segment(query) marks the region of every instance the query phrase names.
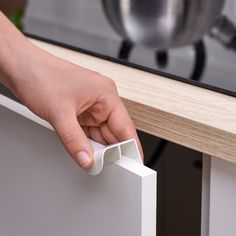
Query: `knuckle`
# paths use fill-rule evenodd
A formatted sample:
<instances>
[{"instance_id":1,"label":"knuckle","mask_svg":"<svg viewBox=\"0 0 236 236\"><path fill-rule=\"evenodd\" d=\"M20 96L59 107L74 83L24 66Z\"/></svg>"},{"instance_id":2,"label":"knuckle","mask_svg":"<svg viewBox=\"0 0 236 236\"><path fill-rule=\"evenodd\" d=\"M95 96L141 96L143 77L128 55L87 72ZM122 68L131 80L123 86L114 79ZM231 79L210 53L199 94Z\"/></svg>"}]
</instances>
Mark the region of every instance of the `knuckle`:
<instances>
[{"instance_id":1,"label":"knuckle","mask_svg":"<svg viewBox=\"0 0 236 236\"><path fill-rule=\"evenodd\" d=\"M117 88L116 83L114 82L115 81L109 78L106 78L106 82L110 89L111 88L116 90Z\"/></svg>"},{"instance_id":2,"label":"knuckle","mask_svg":"<svg viewBox=\"0 0 236 236\"><path fill-rule=\"evenodd\" d=\"M121 126L119 132L121 133L119 134L125 138L133 138L134 136L134 132L135 134L136 130L135 126L133 122L127 122L125 126L124 124L122 127Z\"/></svg>"},{"instance_id":3,"label":"knuckle","mask_svg":"<svg viewBox=\"0 0 236 236\"><path fill-rule=\"evenodd\" d=\"M125 138L128 137L130 137L130 132L128 128L128 126L124 125L126 126L122 125L124 126L119 127L118 131L119 135Z\"/></svg>"}]
</instances>

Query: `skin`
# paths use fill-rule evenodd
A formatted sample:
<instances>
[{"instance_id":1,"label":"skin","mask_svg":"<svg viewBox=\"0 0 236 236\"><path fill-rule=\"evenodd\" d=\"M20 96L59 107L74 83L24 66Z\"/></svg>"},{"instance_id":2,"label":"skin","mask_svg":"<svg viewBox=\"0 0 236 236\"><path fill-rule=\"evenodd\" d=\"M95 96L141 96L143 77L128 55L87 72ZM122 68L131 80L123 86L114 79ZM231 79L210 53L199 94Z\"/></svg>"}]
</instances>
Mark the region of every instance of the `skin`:
<instances>
[{"instance_id":1,"label":"skin","mask_svg":"<svg viewBox=\"0 0 236 236\"><path fill-rule=\"evenodd\" d=\"M52 125L65 148L77 164L81 167L86 170L90 169L94 163L93 152L92 148L89 143L87 137L106 145L133 138L137 141L141 154L142 150L134 125L118 95L114 81L97 73L76 65L54 56L34 46L12 25L4 15L0 12L0 82L6 86L34 113L48 122Z\"/></svg>"}]
</instances>

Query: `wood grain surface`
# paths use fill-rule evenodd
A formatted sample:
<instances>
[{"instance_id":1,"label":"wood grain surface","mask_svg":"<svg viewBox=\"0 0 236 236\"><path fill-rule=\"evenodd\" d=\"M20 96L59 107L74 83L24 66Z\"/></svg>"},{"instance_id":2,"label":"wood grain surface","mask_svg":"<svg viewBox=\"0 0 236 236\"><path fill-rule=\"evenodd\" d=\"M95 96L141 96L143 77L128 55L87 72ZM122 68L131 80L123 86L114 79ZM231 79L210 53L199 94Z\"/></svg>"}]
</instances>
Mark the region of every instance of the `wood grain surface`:
<instances>
[{"instance_id":1,"label":"wood grain surface","mask_svg":"<svg viewBox=\"0 0 236 236\"><path fill-rule=\"evenodd\" d=\"M118 91L138 129L154 135L193 149L214 156L236 163L236 98L170 79L153 74L133 68L67 49L36 40L29 39L33 44L57 56L94 71L111 78L117 83Z\"/></svg>"}]
</instances>

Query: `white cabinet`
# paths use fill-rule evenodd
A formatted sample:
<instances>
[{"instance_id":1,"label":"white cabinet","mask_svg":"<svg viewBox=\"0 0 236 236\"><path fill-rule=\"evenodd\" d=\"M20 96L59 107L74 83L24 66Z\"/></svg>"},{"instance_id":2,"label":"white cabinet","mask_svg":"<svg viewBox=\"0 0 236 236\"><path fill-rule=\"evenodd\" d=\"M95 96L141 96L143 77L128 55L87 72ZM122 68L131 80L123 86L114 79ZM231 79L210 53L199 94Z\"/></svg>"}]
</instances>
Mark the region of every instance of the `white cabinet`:
<instances>
[{"instance_id":1,"label":"white cabinet","mask_svg":"<svg viewBox=\"0 0 236 236\"><path fill-rule=\"evenodd\" d=\"M210 184L210 188L209 223L209 236L220 236L224 235L231 236L236 236L236 164L234 163L227 162L218 158L211 158Z\"/></svg>"},{"instance_id":2,"label":"white cabinet","mask_svg":"<svg viewBox=\"0 0 236 236\"><path fill-rule=\"evenodd\" d=\"M203 179L202 200L202 232L201 236L235 236L236 234L236 164L225 161L216 157L207 157L205 154L204 159Z\"/></svg>"},{"instance_id":3,"label":"white cabinet","mask_svg":"<svg viewBox=\"0 0 236 236\"><path fill-rule=\"evenodd\" d=\"M42 126L43 122L39 124L22 116L38 120L26 108L0 95L0 223L0 235L9 236L53 236L70 236L74 235L89 236L152 236L156 235L156 172L132 160L124 159L108 165L103 170L98 176L90 176L78 167L67 154L60 143L54 132Z\"/></svg>"}]
</instances>

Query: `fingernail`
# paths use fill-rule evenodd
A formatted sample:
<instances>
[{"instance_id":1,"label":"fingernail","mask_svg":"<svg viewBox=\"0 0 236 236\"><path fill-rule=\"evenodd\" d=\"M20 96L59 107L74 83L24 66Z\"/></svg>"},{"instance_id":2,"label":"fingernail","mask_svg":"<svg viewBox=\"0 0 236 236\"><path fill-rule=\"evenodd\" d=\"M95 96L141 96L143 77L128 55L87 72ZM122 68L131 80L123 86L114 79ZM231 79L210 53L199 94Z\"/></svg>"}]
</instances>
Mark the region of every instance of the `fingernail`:
<instances>
[{"instance_id":1,"label":"fingernail","mask_svg":"<svg viewBox=\"0 0 236 236\"><path fill-rule=\"evenodd\" d=\"M79 165L84 166L88 164L91 160L89 155L88 153L84 151L80 151L76 156L77 161L78 159Z\"/></svg>"}]
</instances>

